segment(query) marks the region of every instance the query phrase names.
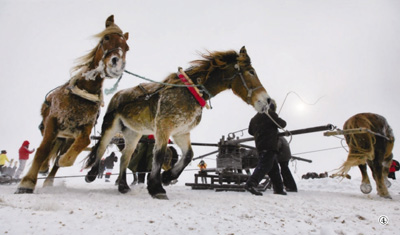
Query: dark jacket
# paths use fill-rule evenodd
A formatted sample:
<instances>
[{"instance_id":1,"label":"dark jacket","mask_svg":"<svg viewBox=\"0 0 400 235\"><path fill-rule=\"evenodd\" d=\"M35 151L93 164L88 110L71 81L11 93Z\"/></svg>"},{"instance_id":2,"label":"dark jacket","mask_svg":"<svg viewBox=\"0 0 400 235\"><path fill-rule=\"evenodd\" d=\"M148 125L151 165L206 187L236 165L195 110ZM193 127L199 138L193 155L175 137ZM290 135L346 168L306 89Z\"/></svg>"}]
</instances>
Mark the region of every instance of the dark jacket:
<instances>
[{"instance_id":1,"label":"dark jacket","mask_svg":"<svg viewBox=\"0 0 400 235\"><path fill-rule=\"evenodd\" d=\"M277 158L278 160L278 162L286 162L290 160L291 158L291 152L289 144L287 140L283 137L279 137L278 140L278 145L279 153Z\"/></svg>"},{"instance_id":2,"label":"dark jacket","mask_svg":"<svg viewBox=\"0 0 400 235\"><path fill-rule=\"evenodd\" d=\"M276 124L264 113L258 113L250 120L249 131L248 129L249 134L255 137L255 141L256 147L258 152L266 151L270 150L274 151L278 151L278 128ZM282 128L286 126L286 121L278 117L276 113L269 109L269 114Z\"/></svg>"},{"instance_id":3,"label":"dark jacket","mask_svg":"<svg viewBox=\"0 0 400 235\"><path fill-rule=\"evenodd\" d=\"M109 169L113 169L114 165L114 162L117 162L118 159L114 152L112 152L110 156L107 157L104 161L105 168Z\"/></svg>"}]
</instances>

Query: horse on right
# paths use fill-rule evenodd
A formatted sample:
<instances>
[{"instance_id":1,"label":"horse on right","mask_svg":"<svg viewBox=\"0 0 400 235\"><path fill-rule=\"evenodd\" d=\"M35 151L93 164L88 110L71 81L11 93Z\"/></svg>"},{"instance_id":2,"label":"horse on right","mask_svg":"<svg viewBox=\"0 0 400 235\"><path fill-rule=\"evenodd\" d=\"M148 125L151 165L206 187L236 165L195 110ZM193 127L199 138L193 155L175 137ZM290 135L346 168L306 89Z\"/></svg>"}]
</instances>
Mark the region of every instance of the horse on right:
<instances>
[{"instance_id":1,"label":"horse on right","mask_svg":"<svg viewBox=\"0 0 400 235\"><path fill-rule=\"evenodd\" d=\"M358 132L348 132L345 136L346 141L349 148L348 158L339 169L339 174L344 175L354 166L358 166L362 175L362 182L360 188L363 193L366 194L370 193L372 189L367 170L367 163L371 170L376 184L378 195L385 198L392 199L387 188L391 186L391 184L388 179L388 173L393 157L392 152L395 140L392 129L385 118L380 115L372 113L360 113L353 116L346 121L343 127L343 131L362 129L368 131Z\"/></svg>"}]
</instances>

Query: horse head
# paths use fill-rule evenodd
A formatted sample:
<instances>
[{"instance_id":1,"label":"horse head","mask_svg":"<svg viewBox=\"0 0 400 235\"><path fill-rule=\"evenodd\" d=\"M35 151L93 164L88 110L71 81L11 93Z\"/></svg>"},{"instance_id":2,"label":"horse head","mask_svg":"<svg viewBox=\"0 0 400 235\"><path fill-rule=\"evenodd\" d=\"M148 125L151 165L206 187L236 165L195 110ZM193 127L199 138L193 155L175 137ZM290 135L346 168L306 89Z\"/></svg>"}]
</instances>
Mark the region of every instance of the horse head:
<instances>
[{"instance_id":1,"label":"horse head","mask_svg":"<svg viewBox=\"0 0 400 235\"><path fill-rule=\"evenodd\" d=\"M106 29L102 32L95 36L101 38L101 39L94 54L93 62L91 63L93 67L88 69L94 69L104 77L109 78L115 78L120 76L123 72L125 67L125 63L126 53L129 49L127 42L129 35L127 32L123 34L122 30L114 23L114 16L112 15L107 18L105 25L106 25Z\"/></svg>"},{"instance_id":2,"label":"horse head","mask_svg":"<svg viewBox=\"0 0 400 235\"><path fill-rule=\"evenodd\" d=\"M233 66L237 71L236 76L232 80L231 88L233 92L248 104L252 105L258 112L264 112L267 107L269 106L271 99L266 90L262 85L259 79L255 70L251 64L251 60L247 53L246 48L243 46L241 49L237 58L237 63Z\"/></svg>"},{"instance_id":3,"label":"horse head","mask_svg":"<svg viewBox=\"0 0 400 235\"><path fill-rule=\"evenodd\" d=\"M254 68L252 67L250 59L244 46L241 49L239 54L233 50L224 52L214 52L207 55L203 53L202 57L206 60L196 60L191 62L192 66L187 72L188 75L195 78L197 77L197 83L202 84L207 91L206 97L210 98L209 95L213 96L227 89L232 89L233 93L241 98L245 102L251 105L259 112L263 112L268 109L271 102L271 99L267 92L261 83Z\"/></svg>"}]
</instances>

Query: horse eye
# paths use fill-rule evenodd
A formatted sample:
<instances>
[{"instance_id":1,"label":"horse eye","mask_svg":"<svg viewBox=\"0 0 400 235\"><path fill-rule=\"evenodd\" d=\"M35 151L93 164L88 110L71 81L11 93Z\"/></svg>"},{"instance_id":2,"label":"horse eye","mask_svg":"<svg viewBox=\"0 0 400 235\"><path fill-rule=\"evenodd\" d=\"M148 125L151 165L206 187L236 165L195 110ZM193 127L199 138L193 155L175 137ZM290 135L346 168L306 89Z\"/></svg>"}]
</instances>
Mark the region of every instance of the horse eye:
<instances>
[{"instance_id":1,"label":"horse eye","mask_svg":"<svg viewBox=\"0 0 400 235\"><path fill-rule=\"evenodd\" d=\"M250 75L254 76L255 75L255 71L253 70L252 70L247 71L251 74Z\"/></svg>"},{"instance_id":2,"label":"horse eye","mask_svg":"<svg viewBox=\"0 0 400 235\"><path fill-rule=\"evenodd\" d=\"M107 34L104 38L104 40L108 41L110 38Z\"/></svg>"}]
</instances>

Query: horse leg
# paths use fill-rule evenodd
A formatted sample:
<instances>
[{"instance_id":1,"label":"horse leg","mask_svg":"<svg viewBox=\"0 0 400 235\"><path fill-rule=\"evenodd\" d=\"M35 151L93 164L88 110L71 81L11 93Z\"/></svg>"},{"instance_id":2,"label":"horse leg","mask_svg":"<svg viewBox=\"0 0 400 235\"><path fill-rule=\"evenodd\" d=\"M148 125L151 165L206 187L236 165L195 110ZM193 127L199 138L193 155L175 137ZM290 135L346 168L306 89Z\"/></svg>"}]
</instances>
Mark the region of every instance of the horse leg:
<instances>
[{"instance_id":1,"label":"horse leg","mask_svg":"<svg viewBox=\"0 0 400 235\"><path fill-rule=\"evenodd\" d=\"M124 138L125 140L129 140L130 141L125 141L125 148L123 149L120 161L120 173L118 179L118 191L122 193L126 193L130 191L130 188L127 182L126 176L126 172L130 161L132 156L141 137L141 134L138 133L129 129L130 128L126 128L123 132Z\"/></svg>"},{"instance_id":2,"label":"horse leg","mask_svg":"<svg viewBox=\"0 0 400 235\"><path fill-rule=\"evenodd\" d=\"M59 160L57 161L57 165L60 167L65 167L72 166L75 161L77 157L90 143L90 135L92 127L92 125L86 125L85 127L84 125L82 132L76 137L74 141L69 148L64 154L60 156Z\"/></svg>"},{"instance_id":3,"label":"horse leg","mask_svg":"<svg viewBox=\"0 0 400 235\"><path fill-rule=\"evenodd\" d=\"M54 180L54 178L59 168L56 163L56 161L53 165L52 169L49 174L46 178L43 184L43 187L49 187L53 186Z\"/></svg>"},{"instance_id":4,"label":"horse leg","mask_svg":"<svg viewBox=\"0 0 400 235\"><path fill-rule=\"evenodd\" d=\"M373 161L372 162L368 161L368 163L373 173L373 176L375 180L378 193L378 195L385 198L392 199L385 184L385 177L383 174L383 165L382 167L383 159L383 154L379 148L375 146L375 157ZM377 140L377 145L378 143L378 138Z\"/></svg>"},{"instance_id":5,"label":"horse leg","mask_svg":"<svg viewBox=\"0 0 400 235\"><path fill-rule=\"evenodd\" d=\"M178 145L182 152L182 157L170 170L166 171L163 172L162 176L162 180L163 184L167 185L173 180L177 179L183 171L185 168L191 161L193 157L193 151L191 147L190 140L190 133L185 133L187 134L177 135L173 136L174 142L174 143Z\"/></svg>"},{"instance_id":6,"label":"horse leg","mask_svg":"<svg viewBox=\"0 0 400 235\"><path fill-rule=\"evenodd\" d=\"M15 194L33 193L35 187L37 182L38 173L41 166L43 162L47 159L55 141L57 137L56 119L47 119L46 126L44 132L43 139L35 154L31 167L27 173L22 179L19 185Z\"/></svg>"},{"instance_id":7,"label":"horse leg","mask_svg":"<svg viewBox=\"0 0 400 235\"><path fill-rule=\"evenodd\" d=\"M61 155L65 153L70 147L74 141L74 139L60 139L58 138L55 143L52 151L51 151L50 155L47 160L47 165L49 160L49 159L56 158L57 155ZM54 180L54 178L59 168L59 165L58 167L55 160L52 169L49 174L46 178L43 184L43 187L46 187L53 186ZM43 166L46 162L41 165Z\"/></svg>"},{"instance_id":8,"label":"horse leg","mask_svg":"<svg viewBox=\"0 0 400 235\"><path fill-rule=\"evenodd\" d=\"M391 165L393 157L393 154L392 154L385 156L385 157L382 163L383 169L383 174L386 187L389 188L391 187L391 183L388 179L389 169Z\"/></svg>"},{"instance_id":9,"label":"horse leg","mask_svg":"<svg viewBox=\"0 0 400 235\"><path fill-rule=\"evenodd\" d=\"M100 161L106 150L108 145L117 132L122 129L121 124L120 125L121 120L119 119L106 120L109 114L106 114L103 121L101 138L92 149L87 158L85 164L85 168L91 167L90 171L86 174L85 181L89 183L93 182L96 178L99 172Z\"/></svg>"},{"instance_id":10,"label":"horse leg","mask_svg":"<svg viewBox=\"0 0 400 235\"><path fill-rule=\"evenodd\" d=\"M362 175L362 182L360 186L360 190L365 194L369 194L372 190L372 188L367 171L367 165L365 164L360 164L359 167L360 170Z\"/></svg>"},{"instance_id":11,"label":"horse leg","mask_svg":"<svg viewBox=\"0 0 400 235\"><path fill-rule=\"evenodd\" d=\"M154 198L159 199L163 199L168 200L165 189L162 187L161 172L161 168L167 153L167 145L169 137L169 134L161 133L157 133L155 137L156 139L153 152L153 158L152 169L150 175L148 179L148 186L147 188L150 195Z\"/></svg>"}]
</instances>

